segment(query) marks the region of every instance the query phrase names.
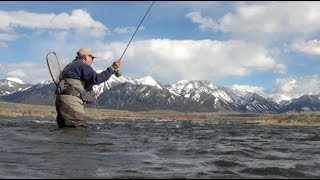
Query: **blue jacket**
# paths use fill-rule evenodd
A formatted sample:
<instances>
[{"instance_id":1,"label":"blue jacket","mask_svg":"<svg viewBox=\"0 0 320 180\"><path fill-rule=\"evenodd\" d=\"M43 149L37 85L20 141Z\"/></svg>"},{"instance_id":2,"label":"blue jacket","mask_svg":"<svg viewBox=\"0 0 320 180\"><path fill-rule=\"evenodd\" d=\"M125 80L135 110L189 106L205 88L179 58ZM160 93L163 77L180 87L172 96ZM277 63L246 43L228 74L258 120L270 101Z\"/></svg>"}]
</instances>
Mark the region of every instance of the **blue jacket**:
<instances>
[{"instance_id":1,"label":"blue jacket","mask_svg":"<svg viewBox=\"0 0 320 180\"><path fill-rule=\"evenodd\" d=\"M80 58L76 58L76 59L72 61L69 65L70 66L66 66L66 71L64 75L64 78L70 78L77 79L81 80L85 82L85 87L91 86L93 85L97 85L109 79L114 72L111 67L107 68L106 70L101 72L102 73L97 73L91 66L84 63Z\"/></svg>"}]
</instances>

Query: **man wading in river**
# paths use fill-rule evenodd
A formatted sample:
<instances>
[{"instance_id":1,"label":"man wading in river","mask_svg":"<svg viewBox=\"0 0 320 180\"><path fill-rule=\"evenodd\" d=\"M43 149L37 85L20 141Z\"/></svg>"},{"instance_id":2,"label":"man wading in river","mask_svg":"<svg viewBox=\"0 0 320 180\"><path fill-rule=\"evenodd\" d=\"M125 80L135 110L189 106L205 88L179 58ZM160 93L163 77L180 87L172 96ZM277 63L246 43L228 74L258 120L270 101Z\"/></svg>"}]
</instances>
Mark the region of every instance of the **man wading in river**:
<instances>
[{"instance_id":1,"label":"man wading in river","mask_svg":"<svg viewBox=\"0 0 320 180\"><path fill-rule=\"evenodd\" d=\"M89 48L81 48L77 53L77 55L75 59L65 67L59 77L59 82L56 90L56 94L57 94L55 103L57 114L56 120L59 128L67 127L80 128L78 127L85 128L86 126L86 115L84 109L84 103L91 103L97 98L95 93L92 89L93 85L97 85L106 81L111 77L121 65L121 61L119 60L114 61L112 65L105 70L98 74L92 69L91 65L95 57L91 49Z\"/></svg>"}]
</instances>

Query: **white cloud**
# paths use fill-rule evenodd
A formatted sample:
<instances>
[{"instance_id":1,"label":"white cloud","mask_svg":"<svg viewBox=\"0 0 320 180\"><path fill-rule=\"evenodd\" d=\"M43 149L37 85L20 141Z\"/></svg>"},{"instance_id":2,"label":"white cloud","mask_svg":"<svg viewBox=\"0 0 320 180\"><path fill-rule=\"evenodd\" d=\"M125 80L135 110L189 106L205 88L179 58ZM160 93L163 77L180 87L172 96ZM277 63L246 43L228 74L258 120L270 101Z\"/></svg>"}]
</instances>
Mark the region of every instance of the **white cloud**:
<instances>
[{"instance_id":1,"label":"white cloud","mask_svg":"<svg viewBox=\"0 0 320 180\"><path fill-rule=\"evenodd\" d=\"M240 33L244 34L261 33L281 33L285 34L290 33L299 33L303 34L318 31L320 27L320 2L278 2L273 1L269 2L246 2L236 3L234 12L229 12L216 21L212 18L206 17L205 20L200 13L196 12L189 13L188 17L194 22L199 23L201 27L208 27L212 29L218 29L224 32ZM213 22L219 22L216 24Z\"/></svg>"},{"instance_id":2,"label":"white cloud","mask_svg":"<svg viewBox=\"0 0 320 180\"><path fill-rule=\"evenodd\" d=\"M243 85L235 84L230 88L234 90L235 90L239 93L241 93L242 92L244 96L247 93L245 92L256 93L260 95L265 95L265 89L263 87L257 86Z\"/></svg>"},{"instance_id":3,"label":"white cloud","mask_svg":"<svg viewBox=\"0 0 320 180\"><path fill-rule=\"evenodd\" d=\"M28 62L23 62L16 64L17 63L5 64L0 64L0 76L5 77L3 78L10 77L17 77L26 82L31 83L38 83L42 81L51 79L49 72L47 68L46 64L36 64Z\"/></svg>"},{"instance_id":4,"label":"white cloud","mask_svg":"<svg viewBox=\"0 0 320 180\"><path fill-rule=\"evenodd\" d=\"M101 23L93 19L87 11L80 9L76 9L71 12L71 14L66 13L56 14L42 14L24 11L0 11L0 30L7 32L14 32L14 29L17 28L44 29L51 30L74 30L79 33L83 33L95 37L102 37L108 32L108 28Z\"/></svg>"},{"instance_id":5,"label":"white cloud","mask_svg":"<svg viewBox=\"0 0 320 180\"><path fill-rule=\"evenodd\" d=\"M276 83L279 88L279 91L282 92L286 93L291 92L296 89L297 89L297 83L296 85L297 81L295 79L289 78L284 78L282 79L276 79Z\"/></svg>"},{"instance_id":6,"label":"white cloud","mask_svg":"<svg viewBox=\"0 0 320 180\"><path fill-rule=\"evenodd\" d=\"M10 76L15 77L21 77L25 78L26 75L24 71L22 70L24 69L14 69L10 71L5 75L8 77L12 77Z\"/></svg>"},{"instance_id":7,"label":"white cloud","mask_svg":"<svg viewBox=\"0 0 320 180\"><path fill-rule=\"evenodd\" d=\"M277 64L275 59L271 56L267 50L255 44L249 43L242 41L224 41L202 40L181 40L159 39L151 39L153 40L136 41L129 47L124 57L123 66L127 67L128 72L136 71L136 73L150 75L156 79L162 80L169 79L172 81L183 79L206 79L206 80L222 78L233 76L245 76L254 71L271 71L275 68L284 67L284 65ZM99 50L101 59L96 61L96 67L103 67L102 63L109 63L122 54L123 49L127 45L124 43L116 42L111 44L108 44Z\"/></svg>"},{"instance_id":8,"label":"white cloud","mask_svg":"<svg viewBox=\"0 0 320 180\"><path fill-rule=\"evenodd\" d=\"M12 34L0 33L0 41L9 41L14 40L18 37L17 36Z\"/></svg>"},{"instance_id":9,"label":"white cloud","mask_svg":"<svg viewBox=\"0 0 320 180\"><path fill-rule=\"evenodd\" d=\"M316 39L308 41L298 40L294 41L291 45L288 46L289 50L298 52L310 55L320 55L320 41Z\"/></svg>"},{"instance_id":10,"label":"white cloud","mask_svg":"<svg viewBox=\"0 0 320 180\"><path fill-rule=\"evenodd\" d=\"M320 76L318 75L309 75L311 76L306 76L295 78L280 78L276 79L276 84L277 88L276 91L278 95L285 95L289 99L293 98L297 98L305 94L316 94L320 93L319 86L320 88Z\"/></svg>"},{"instance_id":11,"label":"white cloud","mask_svg":"<svg viewBox=\"0 0 320 180\"><path fill-rule=\"evenodd\" d=\"M230 77L237 77L246 76L255 71L272 71L282 65L277 63L275 59L271 56L267 50L255 44L241 41L188 40L152 39L150 40L134 41L128 49L123 57L121 71L130 76L136 78L146 76L151 76L162 82L174 83L182 79L199 80L203 79L208 80L215 80ZM45 61L41 64L24 63L16 64L3 64L0 73L5 77L8 73L21 72L19 78L27 82L33 82L51 79ZM105 69L110 66L113 61L121 56L128 42L114 42L110 44L104 44L94 49L98 57L92 65L94 69L98 70ZM73 60L75 53L69 54L69 58L62 57L60 51L55 51L63 64L63 59Z\"/></svg>"},{"instance_id":12,"label":"white cloud","mask_svg":"<svg viewBox=\"0 0 320 180\"><path fill-rule=\"evenodd\" d=\"M199 12L191 12L186 15L186 17L191 19L192 22L197 23L199 24L199 28L202 30L204 30L208 28L209 29L215 30L216 23L212 18L208 17L203 17L201 13Z\"/></svg>"},{"instance_id":13,"label":"white cloud","mask_svg":"<svg viewBox=\"0 0 320 180\"><path fill-rule=\"evenodd\" d=\"M0 48L7 47L8 47L7 44L7 42L12 41L18 38L18 36L14 34L4 33L0 33Z\"/></svg>"}]
</instances>

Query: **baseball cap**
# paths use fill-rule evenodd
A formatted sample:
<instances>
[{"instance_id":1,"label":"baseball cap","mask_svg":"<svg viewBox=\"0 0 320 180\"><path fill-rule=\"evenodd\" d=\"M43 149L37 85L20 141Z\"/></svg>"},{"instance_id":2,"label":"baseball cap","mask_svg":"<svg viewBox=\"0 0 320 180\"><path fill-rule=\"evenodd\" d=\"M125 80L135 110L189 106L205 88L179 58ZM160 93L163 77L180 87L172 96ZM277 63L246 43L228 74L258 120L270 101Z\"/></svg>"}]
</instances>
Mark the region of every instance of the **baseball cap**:
<instances>
[{"instance_id":1,"label":"baseball cap","mask_svg":"<svg viewBox=\"0 0 320 180\"><path fill-rule=\"evenodd\" d=\"M83 48L79 49L80 50L76 53L79 55L88 55L94 57L92 58L96 58L97 57L93 55L93 51L89 48Z\"/></svg>"}]
</instances>

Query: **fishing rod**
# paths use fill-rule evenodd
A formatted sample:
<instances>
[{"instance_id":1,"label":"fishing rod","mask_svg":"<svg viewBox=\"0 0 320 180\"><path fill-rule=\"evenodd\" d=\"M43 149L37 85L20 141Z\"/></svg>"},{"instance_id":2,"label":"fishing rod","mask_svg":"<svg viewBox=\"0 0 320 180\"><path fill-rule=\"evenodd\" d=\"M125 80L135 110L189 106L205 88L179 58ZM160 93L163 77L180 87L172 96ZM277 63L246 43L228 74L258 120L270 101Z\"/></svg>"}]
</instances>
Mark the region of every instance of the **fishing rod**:
<instances>
[{"instance_id":1,"label":"fishing rod","mask_svg":"<svg viewBox=\"0 0 320 180\"><path fill-rule=\"evenodd\" d=\"M122 58L131 42L137 31L144 20L146 16L149 12L151 8L155 2L154 0L152 3L145 14L141 21L137 27L135 31L127 45L122 54L119 60L121 61ZM120 78L121 74L119 70L115 70L115 74L118 78L119 76Z\"/></svg>"}]
</instances>

